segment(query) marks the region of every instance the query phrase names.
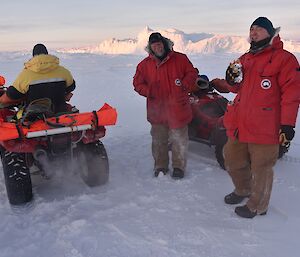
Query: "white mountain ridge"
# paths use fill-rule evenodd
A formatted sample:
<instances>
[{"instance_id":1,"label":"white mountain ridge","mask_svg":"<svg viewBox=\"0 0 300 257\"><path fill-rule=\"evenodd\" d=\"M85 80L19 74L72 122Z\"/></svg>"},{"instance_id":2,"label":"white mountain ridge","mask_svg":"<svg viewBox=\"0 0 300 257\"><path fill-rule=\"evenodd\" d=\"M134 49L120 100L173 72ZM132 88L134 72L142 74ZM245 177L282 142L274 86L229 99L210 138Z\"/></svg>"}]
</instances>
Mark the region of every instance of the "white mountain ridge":
<instances>
[{"instance_id":1,"label":"white mountain ridge","mask_svg":"<svg viewBox=\"0 0 300 257\"><path fill-rule=\"evenodd\" d=\"M249 44L246 37L206 33L194 33L188 34L182 31L175 29L170 29L162 30L158 29L157 31L174 42L174 50L188 54L203 54L226 53L245 53L249 48ZM113 38L102 41L100 44L93 46L74 48L68 48L60 49L57 51L67 53L82 53L105 54L132 54L136 55L145 54L145 50L149 36L154 30L147 26L138 34L136 39L124 39L122 40ZM295 53L300 53L300 42L297 41L283 40L284 44L284 48L289 51Z\"/></svg>"}]
</instances>

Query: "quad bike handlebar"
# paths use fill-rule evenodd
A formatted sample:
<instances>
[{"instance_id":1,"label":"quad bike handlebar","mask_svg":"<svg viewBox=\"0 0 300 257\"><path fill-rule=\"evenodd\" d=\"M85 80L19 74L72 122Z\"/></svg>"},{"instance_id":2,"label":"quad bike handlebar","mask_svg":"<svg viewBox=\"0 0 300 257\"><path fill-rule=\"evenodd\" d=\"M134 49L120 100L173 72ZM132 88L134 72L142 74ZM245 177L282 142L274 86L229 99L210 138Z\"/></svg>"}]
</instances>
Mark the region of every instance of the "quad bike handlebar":
<instances>
[{"instance_id":1,"label":"quad bike handlebar","mask_svg":"<svg viewBox=\"0 0 300 257\"><path fill-rule=\"evenodd\" d=\"M199 89L202 90L213 90L212 84L208 81L200 77L196 80L196 83Z\"/></svg>"}]
</instances>

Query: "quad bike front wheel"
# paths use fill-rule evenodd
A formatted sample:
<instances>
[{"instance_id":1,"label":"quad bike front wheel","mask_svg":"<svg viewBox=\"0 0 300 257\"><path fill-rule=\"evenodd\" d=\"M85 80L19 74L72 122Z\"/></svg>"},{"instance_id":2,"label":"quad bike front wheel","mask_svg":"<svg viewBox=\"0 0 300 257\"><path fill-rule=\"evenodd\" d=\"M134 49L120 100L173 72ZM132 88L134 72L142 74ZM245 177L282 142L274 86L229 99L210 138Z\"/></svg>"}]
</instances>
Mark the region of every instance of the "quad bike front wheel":
<instances>
[{"instance_id":1,"label":"quad bike front wheel","mask_svg":"<svg viewBox=\"0 0 300 257\"><path fill-rule=\"evenodd\" d=\"M1 153L3 168L5 182L8 199L11 205L18 205L26 203L31 201L33 197L32 190L32 186L29 168L28 168L26 164L25 153L20 153L10 152L2 149Z\"/></svg>"},{"instance_id":2,"label":"quad bike front wheel","mask_svg":"<svg viewBox=\"0 0 300 257\"><path fill-rule=\"evenodd\" d=\"M79 172L81 177L86 184L91 187L102 185L108 181L109 177L109 165L107 153L103 144L100 140L98 142L80 145L78 150L78 160Z\"/></svg>"},{"instance_id":3,"label":"quad bike front wheel","mask_svg":"<svg viewBox=\"0 0 300 257\"><path fill-rule=\"evenodd\" d=\"M280 145L279 148L278 160L279 159L281 159L284 155L284 154L288 152L288 151L285 147Z\"/></svg>"}]
</instances>

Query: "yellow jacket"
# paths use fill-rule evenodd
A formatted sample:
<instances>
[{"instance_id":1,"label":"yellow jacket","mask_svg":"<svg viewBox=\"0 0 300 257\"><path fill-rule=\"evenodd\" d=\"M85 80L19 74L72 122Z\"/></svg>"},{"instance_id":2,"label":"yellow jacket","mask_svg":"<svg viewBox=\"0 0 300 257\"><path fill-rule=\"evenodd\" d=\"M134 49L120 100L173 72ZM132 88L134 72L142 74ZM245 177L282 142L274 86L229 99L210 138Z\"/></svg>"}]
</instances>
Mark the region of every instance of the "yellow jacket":
<instances>
[{"instance_id":1,"label":"yellow jacket","mask_svg":"<svg viewBox=\"0 0 300 257\"><path fill-rule=\"evenodd\" d=\"M71 86L74 82L73 78L70 72L64 67L59 65L59 59L53 55L49 55L41 54L42 55L37 55L24 64L24 69L18 76L14 82L12 86L21 93L25 95L28 90L30 85L43 82L59 81L66 81L66 85L67 87Z\"/></svg>"}]
</instances>

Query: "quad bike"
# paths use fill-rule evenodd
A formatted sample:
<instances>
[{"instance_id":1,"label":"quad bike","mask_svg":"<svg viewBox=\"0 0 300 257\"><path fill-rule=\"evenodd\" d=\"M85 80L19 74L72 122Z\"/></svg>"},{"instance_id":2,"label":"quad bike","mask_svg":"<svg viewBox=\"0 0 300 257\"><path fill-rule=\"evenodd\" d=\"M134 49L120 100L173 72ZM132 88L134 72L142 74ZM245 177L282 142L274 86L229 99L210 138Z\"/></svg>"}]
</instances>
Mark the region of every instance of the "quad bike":
<instances>
[{"instance_id":1,"label":"quad bike","mask_svg":"<svg viewBox=\"0 0 300 257\"><path fill-rule=\"evenodd\" d=\"M190 93L190 102L192 109L193 114L193 118L188 127L189 137L190 140L195 141L206 144L210 146L215 146L215 155L218 162L223 169L225 169L224 163L223 152L223 147L227 141L226 130L223 124L223 116L226 110L228 100L215 91L208 79L206 75L202 75L198 77L200 79L197 83L199 88L198 92Z\"/></svg>"},{"instance_id":2,"label":"quad bike","mask_svg":"<svg viewBox=\"0 0 300 257\"><path fill-rule=\"evenodd\" d=\"M116 110L107 104L97 111L81 113L75 108L66 113L55 114L51 113L51 100L46 98L33 101L23 109L19 106L10 106L0 109L0 143L1 157L7 194L10 204L15 205L23 204L31 201L33 197L31 177L32 168L38 169L35 173L40 173L43 177L48 178L51 170L62 163L67 168L68 164L75 163L81 177L88 186L92 187L104 184L108 181L109 175L109 168L108 157L104 146L100 139L105 136L106 128L103 126L115 124L117 116ZM19 115L21 110L23 110L23 114Z\"/></svg>"},{"instance_id":3,"label":"quad bike","mask_svg":"<svg viewBox=\"0 0 300 257\"><path fill-rule=\"evenodd\" d=\"M223 117L225 113L227 106L228 100L217 92L216 90L222 93L228 93L228 91L226 92L220 88L215 88L215 85L209 82L209 80L206 75L200 75L197 84L199 88L198 92L190 93L190 102L192 109L193 114L193 118L188 127L189 131L189 140L195 141L206 144L210 146L215 146L215 156L220 166L225 170L224 160L223 153L223 148L227 140L226 130L223 124ZM279 154L278 158L281 158L287 151L285 147L280 146L279 150Z\"/></svg>"}]
</instances>

